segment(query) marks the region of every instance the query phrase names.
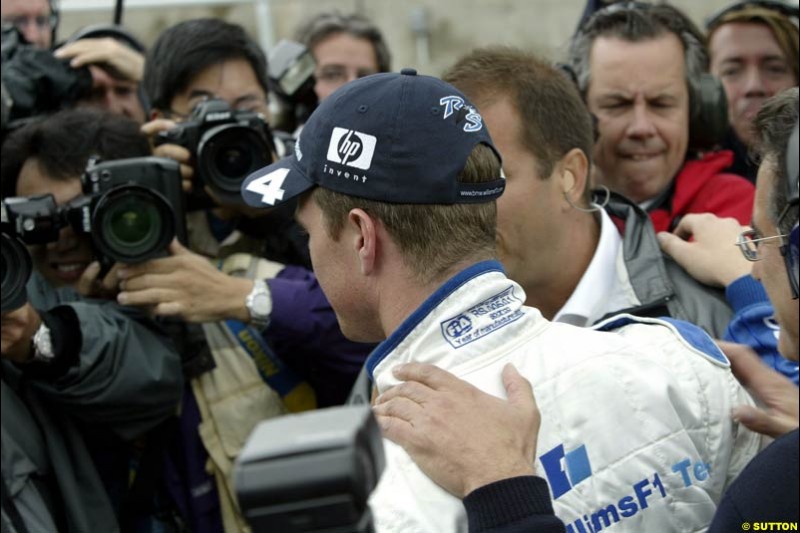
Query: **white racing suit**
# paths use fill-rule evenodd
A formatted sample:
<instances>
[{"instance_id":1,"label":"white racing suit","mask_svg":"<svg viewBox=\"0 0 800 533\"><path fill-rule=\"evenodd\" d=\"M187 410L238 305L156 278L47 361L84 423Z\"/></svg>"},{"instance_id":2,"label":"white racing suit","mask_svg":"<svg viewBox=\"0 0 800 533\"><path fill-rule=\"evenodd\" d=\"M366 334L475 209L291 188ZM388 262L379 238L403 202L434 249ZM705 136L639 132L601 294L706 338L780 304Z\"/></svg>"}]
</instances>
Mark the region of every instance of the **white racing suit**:
<instances>
[{"instance_id":1,"label":"white racing suit","mask_svg":"<svg viewBox=\"0 0 800 533\"><path fill-rule=\"evenodd\" d=\"M413 361L432 363L498 397L506 397L501 378L502 367L510 361L532 384L541 416L535 468L538 475L546 478L553 494L555 511L572 533L621 532L692 532L706 529L726 487L760 449L760 437L731 421L731 407L753 402L731 373L728 361L703 331L686 323L624 317L604 332L548 322L537 310L523 305L526 298L520 286L506 278L499 263L493 261L476 264L451 279L421 305L369 358L367 365L380 394L398 383L391 371L396 364ZM463 504L427 478L400 447L384 439L388 465L370 501L378 532L441 533L467 531ZM475 432L481 432L481 421L475 420Z\"/></svg>"}]
</instances>

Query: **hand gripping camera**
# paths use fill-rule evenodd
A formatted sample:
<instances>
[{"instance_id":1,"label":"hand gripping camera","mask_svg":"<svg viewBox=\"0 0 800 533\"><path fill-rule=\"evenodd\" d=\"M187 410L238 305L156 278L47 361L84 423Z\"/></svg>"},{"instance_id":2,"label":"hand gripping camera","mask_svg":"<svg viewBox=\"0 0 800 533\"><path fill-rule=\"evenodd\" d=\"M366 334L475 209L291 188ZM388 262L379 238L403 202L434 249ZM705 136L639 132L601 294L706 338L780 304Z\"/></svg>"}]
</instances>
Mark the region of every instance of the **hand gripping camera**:
<instances>
[{"instance_id":1,"label":"hand gripping camera","mask_svg":"<svg viewBox=\"0 0 800 533\"><path fill-rule=\"evenodd\" d=\"M173 238L186 242L185 213L179 165L176 161L167 158L141 157L97 163L91 159L82 179L84 196L66 206L66 217L73 228L83 233L91 234L96 255L103 265L109 266L115 262L135 263L162 256Z\"/></svg>"},{"instance_id":2,"label":"hand gripping camera","mask_svg":"<svg viewBox=\"0 0 800 533\"><path fill-rule=\"evenodd\" d=\"M201 183L210 187L214 194L227 203L241 204L240 185L249 174L271 163L274 150L271 131L262 116L256 112L233 110L225 101L218 99L209 99L197 105L187 121L170 130L157 134L155 145L170 143L182 146L194 154L195 170Z\"/></svg>"},{"instance_id":3,"label":"hand gripping camera","mask_svg":"<svg viewBox=\"0 0 800 533\"><path fill-rule=\"evenodd\" d=\"M151 157L142 157L98 163L91 159L82 180L83 195L65 206L57 206L52 194L27 198L9 198L2 201L2 312L18 308L26 301L25 286L31 271L31 259L24 245L39 245L57 241L62 228L71 226L75 232L91 235L95 255L105 271L115 262L136 263L164 255L173 237L186 242L185 211L178 163L171 159Z\"/></svg>"}]
</instances>

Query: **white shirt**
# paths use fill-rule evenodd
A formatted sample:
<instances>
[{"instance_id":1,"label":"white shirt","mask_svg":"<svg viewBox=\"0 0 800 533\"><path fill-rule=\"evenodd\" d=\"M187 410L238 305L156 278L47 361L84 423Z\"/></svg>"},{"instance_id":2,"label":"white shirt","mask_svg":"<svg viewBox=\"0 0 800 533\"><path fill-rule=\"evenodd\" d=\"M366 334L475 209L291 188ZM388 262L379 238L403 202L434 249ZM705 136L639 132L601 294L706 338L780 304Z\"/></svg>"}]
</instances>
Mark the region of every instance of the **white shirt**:
<instances>
[{"instance_id":1,"label":"white shirt","mask_svg":"<svg viewBox=\"0 0 800 533\"><path fill-rule=\"evenodd\" d=\"M590 326L609 313L632 307L636 302L635 297L631 300L631 292L624 289L624 285L619 279L617 261L621 257L622 239L616 227L605 210L599 210L601 230L600 237L593 258L575 289L565 304L556 314L552 321L567 323L581 327Z\"/></svg>"}]
</instances>

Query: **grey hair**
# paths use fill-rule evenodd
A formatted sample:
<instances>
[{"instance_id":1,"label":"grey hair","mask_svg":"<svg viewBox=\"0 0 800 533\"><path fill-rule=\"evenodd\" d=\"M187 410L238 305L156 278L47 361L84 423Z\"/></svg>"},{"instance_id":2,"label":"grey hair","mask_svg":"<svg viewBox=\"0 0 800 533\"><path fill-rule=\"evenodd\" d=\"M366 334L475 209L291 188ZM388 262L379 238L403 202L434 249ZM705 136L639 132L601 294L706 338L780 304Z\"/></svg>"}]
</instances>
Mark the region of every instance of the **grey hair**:
<instances>
[{"instance_id":1,"label":"grey hair","mask_svg":"<svg viewBox=\"0 0 800 533\"><path fill-rule=\"evenodd\" d=\"M757 149L762 159L769 157L774 161L774 168L775 178L770 196L770 205L769 209L770 219L777 225L780 234L788 234L798 219L798 210L796 206L782 220L778 220L788 204L787 194L789 177L787 173L786 163L789 140L798 121L798 86L786 90L772 97L765 102L758 113L754 123L757 136Z\"/></svg>"},{"instance_id":2,"label":"grey hair","mask_svg":"<svg viewBox=\"0 0 800 533\"><path fill-rule=\"evenodd\" d=\"M690 94L703 73L708 71L709 60L704 36L692 21L676 8L666 4L645 4L638 2L625 2L618 4L614 4L595 13L576 33L571 40L569 50L569 62L576 75L579 90L585 99L590 81L590 53L595 40L599 37L614 37L631 42L641 42L657 38L669 33L676 35L683 45L687 79Z\"/></svg>"},{"instance_id":3,"label":"grey hair","mask_svg":"<svg viewBox=\"0 0 800 533\"><path fill-rule=\"evenodd\" d=\"M336 34L345 33L355 37L365 39L371 43L375 52L379 72L389 72L391 68L391 54L381 32L376 25L363 16L358 14L344 15L336 11L319 13L306 21L297 29L295 39L311 50L319 43L329 37Z\"/></svg>"}]
</instances>

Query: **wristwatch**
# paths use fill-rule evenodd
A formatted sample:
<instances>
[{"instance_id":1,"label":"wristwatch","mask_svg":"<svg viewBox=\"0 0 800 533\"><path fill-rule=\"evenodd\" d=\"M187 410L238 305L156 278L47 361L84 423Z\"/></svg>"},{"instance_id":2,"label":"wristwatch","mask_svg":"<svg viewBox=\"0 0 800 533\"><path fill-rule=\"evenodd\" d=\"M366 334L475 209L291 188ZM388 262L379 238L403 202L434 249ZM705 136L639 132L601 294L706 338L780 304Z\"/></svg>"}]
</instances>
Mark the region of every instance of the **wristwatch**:
<instances>
[{"instance_id":1,"label":"wristwatch","mask_svg":"<svg viewBox=\"0 0 800 533\"><path fill-rule=\"evenodd\" d=\"M32 361L42 363L51 363L55 356L53 348L50 329L42 322L33 337L32 341L34 350Z\"/></svg>"},{"instance_id":2,"label":"wristwatch","mask_svg":"<svg viewBox=\"0 0 800 533\"><path fill-rule=\"evenodd\" d=\"M253 288L246 298L245 304L250 316L250 324L259 329L264 329L269 325L272 308L272 301L270 292L265 280L255 280Z\"/></svg>"}]
</instances>

